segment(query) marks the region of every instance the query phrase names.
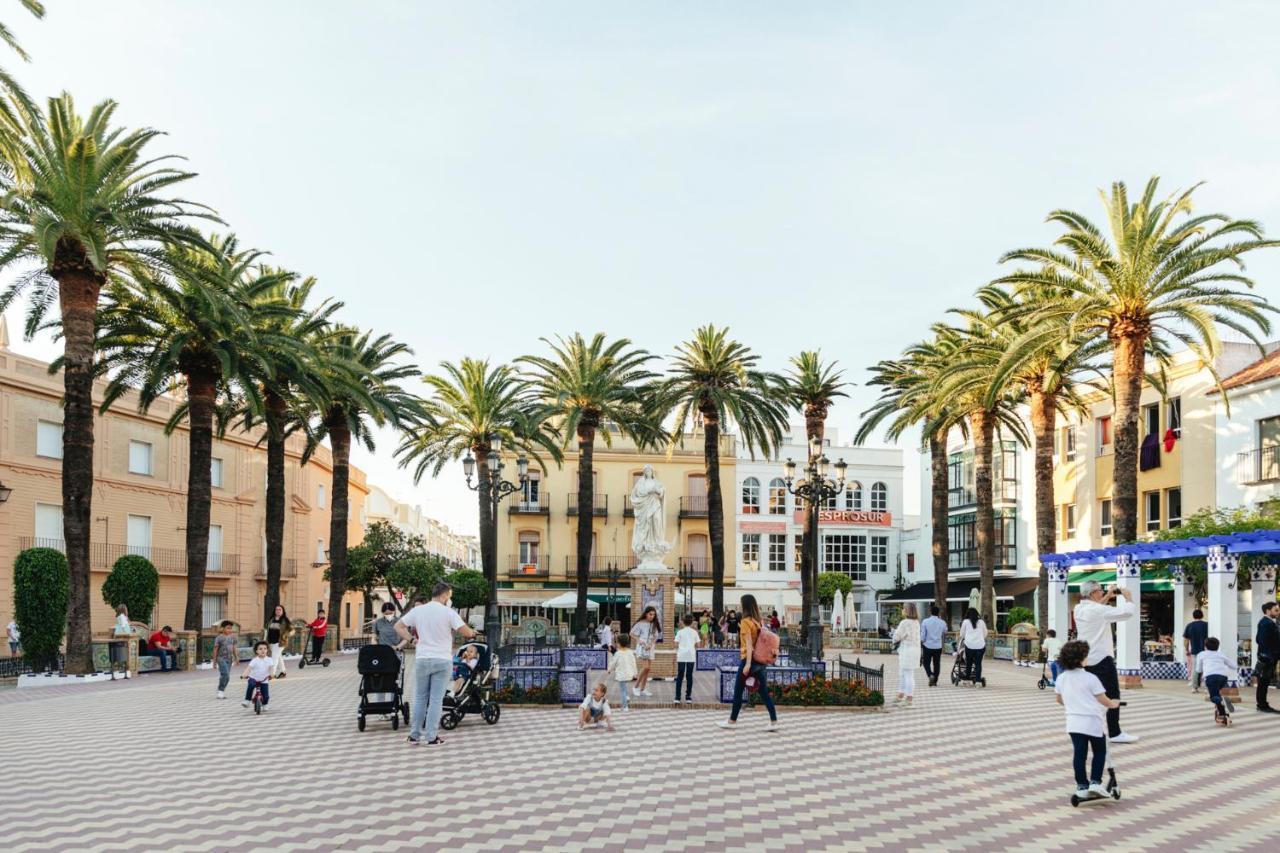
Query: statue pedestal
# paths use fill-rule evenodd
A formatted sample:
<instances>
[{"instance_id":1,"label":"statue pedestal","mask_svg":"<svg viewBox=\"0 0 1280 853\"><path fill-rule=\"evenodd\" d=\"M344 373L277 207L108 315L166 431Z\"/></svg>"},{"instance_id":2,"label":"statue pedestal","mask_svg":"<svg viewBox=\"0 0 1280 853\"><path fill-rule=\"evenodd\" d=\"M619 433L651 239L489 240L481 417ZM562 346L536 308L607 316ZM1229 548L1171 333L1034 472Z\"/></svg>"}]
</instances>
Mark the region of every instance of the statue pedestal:
<instances>
[{"instance_id":1,"label":"statue pedestal","mask_svg":"<svg viewBox=\"0 0 1280 853\"><path fill-rule=\"evenodd\" d=\"M646 608L652 606L656 608L661 629L661 638L655 648L655 655L651 670L652 677L674 678L677 670L673 620L675 611L675 586L678 575L675 571L656 561L646 560L628 573L631 580L631 619L634 626Z\"/></svg>"}]
</instances>

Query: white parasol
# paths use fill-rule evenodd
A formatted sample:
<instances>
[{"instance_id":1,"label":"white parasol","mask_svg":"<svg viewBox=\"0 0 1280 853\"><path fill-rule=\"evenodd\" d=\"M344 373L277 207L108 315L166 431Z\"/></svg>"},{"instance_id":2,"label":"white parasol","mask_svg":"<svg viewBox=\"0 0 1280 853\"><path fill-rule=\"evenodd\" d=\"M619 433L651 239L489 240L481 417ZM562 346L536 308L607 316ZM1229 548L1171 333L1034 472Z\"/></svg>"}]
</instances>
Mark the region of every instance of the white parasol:
<instances>
[{"instance_id":1,"label":"white parasol","mask_svg":"<svg viewBox=\"0 0 1280 853\"><path fill-rule=\"evenodd\" d=\"M837 630L843 630L847 627L844 621L844 595L838 588L834 594L831 613L831 623L833 628Z\"/></svg>"},{"instance_id":2,"label":"white parasol","mask_svg":"<svg viewBox=\"0 0 1280 853\"><path fill-rule=\"evenodd\" d=\"M844 622L846 630L851 631L860 630L860 626L857 622L857 613L854 595L850 594L846 600L845 605L845 618Z\"/></svg>"},{"instance_id":3,"label":"white parasol","mask_svg":"<svg viewBox=\"0 0 1280 853\"><path fill-rule=\"evenodd\" d=\"M577 605L577 594L573 591L568 591L542 603L543 608L548 609L575 609ZM588 597L587 604L588 610L599 610L599 604Z\"/></svg>"}]
</instances>

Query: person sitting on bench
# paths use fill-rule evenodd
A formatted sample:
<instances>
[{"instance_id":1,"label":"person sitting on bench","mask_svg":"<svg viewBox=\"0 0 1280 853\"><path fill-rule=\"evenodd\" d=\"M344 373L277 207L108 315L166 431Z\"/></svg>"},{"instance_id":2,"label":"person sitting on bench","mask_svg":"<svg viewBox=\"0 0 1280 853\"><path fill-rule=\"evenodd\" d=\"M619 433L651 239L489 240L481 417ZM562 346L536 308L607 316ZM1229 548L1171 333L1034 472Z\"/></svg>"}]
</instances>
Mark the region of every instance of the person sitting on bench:
<instances>
[{"instance_id":1,"label":"person sitting on bench","mask_svg":"<svg viewBox=\"0 0 1280 853\"><path fill-rule=\"evenodd\" d=\"M172 642L174 634L173 629L167 625L150 636L148 640L148 654L158 655L161 665L161 671L164 672L177 669L177 649Z\"/></svg>"}]
</instances>

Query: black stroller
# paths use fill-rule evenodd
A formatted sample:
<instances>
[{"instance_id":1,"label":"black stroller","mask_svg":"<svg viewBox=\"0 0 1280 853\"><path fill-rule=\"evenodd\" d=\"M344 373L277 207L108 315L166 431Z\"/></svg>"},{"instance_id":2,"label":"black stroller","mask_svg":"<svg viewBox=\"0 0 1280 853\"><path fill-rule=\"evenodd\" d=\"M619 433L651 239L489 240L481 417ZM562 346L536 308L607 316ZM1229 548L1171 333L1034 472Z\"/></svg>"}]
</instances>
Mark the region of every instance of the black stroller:
<instances>
[{"instance_id":1,"label":"black stroller","mask_svg":"<svg viewBox=\"0 0 1280 853\"><path fill-rule=\"evenodd\" d=\"M499 704L490 697L497 682L499 671L497 656L492 654L487 644L480 642L473 642L463 645L475 647L478 653L477 665L463 675L463 682L456 693L448 693L444 698L440 726L448 731L454 729L467 714L479 713L486 723L492 725L498 722L501 712Z\"/></svg>"},{"instance_id":2,"label":"black stroller","mask_svg":"<svg viewBox=\"0 0 1280 853\"><path fill-rule=\"evenodd\" d=\"M957 644L957 648L950 677L952 685L957 686L963 681L968 681L975 686L987 687L985 676L976 679L971 677L966 659L966 651L964 647Z\"/></svg>"},{"instance_id":3,"label":"black stroller","mask_svg":"<svg viewBox=\"0 0 1280 853\"><path fill-rule=\"evenodd\" d=\"M362 679L359 690L358 729L363 732L366 727L366 717L370 714L390 715L390 720L393 730L399 729L401 715L407 725L410 719L409 705L403 698L404 670L400 656L393 647L385 645L367 645L360 648L357 667Z\"/></svg>"}]
</instances>

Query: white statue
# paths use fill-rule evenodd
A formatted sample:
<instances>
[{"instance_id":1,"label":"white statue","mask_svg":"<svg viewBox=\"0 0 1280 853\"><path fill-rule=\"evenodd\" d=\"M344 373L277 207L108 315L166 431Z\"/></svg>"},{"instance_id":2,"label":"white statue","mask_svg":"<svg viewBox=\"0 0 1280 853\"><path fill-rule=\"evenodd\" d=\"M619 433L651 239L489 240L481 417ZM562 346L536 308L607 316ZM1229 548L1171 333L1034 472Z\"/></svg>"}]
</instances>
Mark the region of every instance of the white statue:
<instances>
[{"instance_id":1,"label":"white statue","mask_svg":"<svg viewBox=\"0 0 1280 853\"><path fill-rule=\"evenodd\" d=\"M641 566L648 564L662 565L662 559L671 548L671 544L665 541L665 489L656 478L651 465L645 465L643 475L636 481L631 494L631 500L635 522L632 539L632 552L639 558Z\"/></svg>"}]
</instances>

